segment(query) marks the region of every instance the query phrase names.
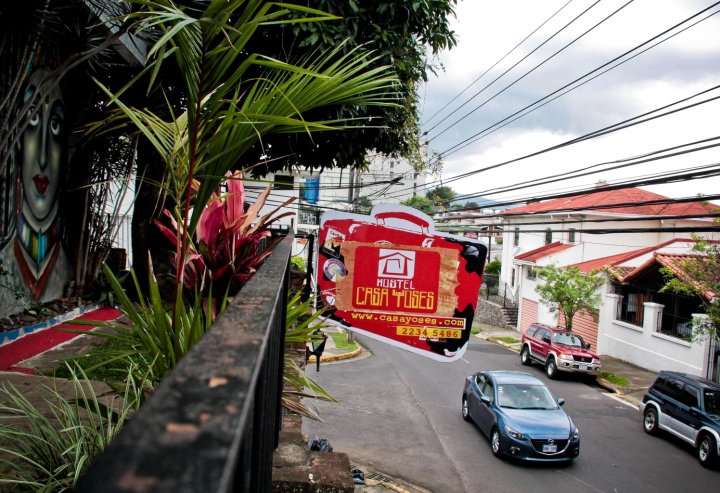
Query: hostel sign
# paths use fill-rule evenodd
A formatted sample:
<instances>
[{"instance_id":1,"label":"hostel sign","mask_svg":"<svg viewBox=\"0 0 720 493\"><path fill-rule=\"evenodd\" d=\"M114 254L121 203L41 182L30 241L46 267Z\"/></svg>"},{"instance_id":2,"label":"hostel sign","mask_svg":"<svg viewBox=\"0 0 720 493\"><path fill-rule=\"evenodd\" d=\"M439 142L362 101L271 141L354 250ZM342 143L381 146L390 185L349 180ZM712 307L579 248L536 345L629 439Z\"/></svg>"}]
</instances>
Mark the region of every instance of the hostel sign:
<instances>
[{"instance_id":1,"label":"hostel sign","mask_svg":"<svg viewBox=\"0 0 720 493\"><path fill-rule=\"evenodd\" d=\"M431 218L412 208L396 205L377 205L369 216L331 211L323 215L320 227L318 266L318 289L324 304L326 320L351 330L439 361L453 361L461 357L467 347L487 252L485 246L477 240L436 232Z\"/></svg>"}]
</instances>

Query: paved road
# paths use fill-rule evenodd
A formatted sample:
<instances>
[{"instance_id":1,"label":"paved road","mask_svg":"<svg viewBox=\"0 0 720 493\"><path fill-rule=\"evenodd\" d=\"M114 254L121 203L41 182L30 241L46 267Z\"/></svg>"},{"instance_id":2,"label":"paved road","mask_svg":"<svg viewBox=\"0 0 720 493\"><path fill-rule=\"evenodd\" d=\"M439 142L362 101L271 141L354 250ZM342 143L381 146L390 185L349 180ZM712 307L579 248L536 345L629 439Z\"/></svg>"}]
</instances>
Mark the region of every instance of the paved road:
<instances>
[{"instance_id":1,"label":"paved road","mask_svg":"<svg viewBox=\"0 0 720 493\"><path fill-rule=\"evenodd\" d=\"M372 467L388 475L398 477L436 493L455 492L663 492L691 491L716 493L720 487L720 472L702 469L691 450L673 439L651 437L642 432L638 411L631 406L612 398L604 391L572 379L548 382L539 367L527 368L520 365L516 353L489 342L473 340L463 360L451 364L438 362L364 338L358 340L373 353L371 357L324 365L319 373L310 368L307 373L340 400L341 404L315 403L326 423L305 422L303 430L311 438L327 438L336 451L346 452L354 463ZM503 369L528 370L546 381L555 395L568 399L565 407L581 431L581 456L568 466L548 465L528 465L498 460L491 455L487 440L476 427L463 421L460 414L460 394L465 375L481 369Z\"/></svg>"}]
</instances>

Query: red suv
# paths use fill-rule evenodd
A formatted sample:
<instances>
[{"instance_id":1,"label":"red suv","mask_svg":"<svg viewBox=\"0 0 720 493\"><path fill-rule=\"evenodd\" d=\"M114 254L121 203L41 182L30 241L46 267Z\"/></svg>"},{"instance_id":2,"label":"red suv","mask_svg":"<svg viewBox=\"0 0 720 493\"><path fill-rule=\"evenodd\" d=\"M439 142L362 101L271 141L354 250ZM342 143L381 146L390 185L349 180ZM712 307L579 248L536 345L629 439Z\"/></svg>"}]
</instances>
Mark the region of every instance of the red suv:
<instances>
[{"instance_id":1,"label":"red suv","mask_svg":"<svg viewBox=\"0 0 720 493\"><path fill-rule=\"evenodd\" d=\"M573 332L540 324L532 324L522 338L522 346L520 356L522 365L531 365L533 361L543 364L547 375L551 379L557 378L558 371L581 373L594 378L600 373L601 365L599 356L589 351L591 345L583 341L582 337Z\"/></svg>"}]
</instances>

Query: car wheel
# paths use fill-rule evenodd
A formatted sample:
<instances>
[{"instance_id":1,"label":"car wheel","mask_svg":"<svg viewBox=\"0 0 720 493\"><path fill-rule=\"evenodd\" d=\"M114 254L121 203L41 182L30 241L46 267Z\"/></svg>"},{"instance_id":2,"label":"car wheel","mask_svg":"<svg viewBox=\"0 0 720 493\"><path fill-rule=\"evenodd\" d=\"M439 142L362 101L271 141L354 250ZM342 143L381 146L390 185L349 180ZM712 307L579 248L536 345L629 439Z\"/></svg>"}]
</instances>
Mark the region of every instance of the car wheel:
<instances>
[{"instance_id":1,"label":"car wheel","mask_svg":"<svg viewBox=\"0 0 720 493\"><path fill-rule=\"evenodd\" d=\"M495 457L500 457L502 454L500 448L500 434L497 428L493 428L492 430L490 442L491 442L491 451Z\"/></svg>"},{"instance_id":2,"label":"car wheel","mask_svg":"<svg viewBox=\"0 0 720 493\"><path fill-rule=\"evenodd\" d=\"M469 413L468 400L466 396L463 396L462 401L462 416L465 421L471 421L471 419Z\"/></svg>"},{"instance_id":3,"label":"car wheel","mask_svg":"<svg viewBox=\"0 0 720 493\"><path fill-rule=\"evenodd\" d=\"M524 346L522 349L520 354L521 364L526 366L530 366L532 362L530 357L529 350L528 346Z\"/></svg>"},{"instance_id":4,"label":"car wheel","mask_svg":"<svg viewBox=\"0 0 720 493\"><path fill-rule=\"evenodd\" d=\"M717 446L713 437L707 433L702 435L698 447L698 458L700 463L705 467L711 467L715 465L717 461Z\"/></svg>"},{"instance_id":5,"label":"car wheel","mask_svg":"<svg viewBox=\"0 0 720 493\"><path fill-rule=\"evenodd\" d=\"M547 376L551 379L555 379L557 376L558 371L557 370L557 366L554 359L552 357L547 360L545 367L545 371Z\"/></svg>"},{"instance_id":6,"label":"car wheel","mask_svg":"<svg viewBox=\"0 0 720 493\"><path fill-rule=\"evenodd\" d=\"M645 432L651 435L656 435L659 429L658 426L658 415L656 410L653 406L648 406L645 411L643 417L643 427Z\"/></svg>"}]
</instances>

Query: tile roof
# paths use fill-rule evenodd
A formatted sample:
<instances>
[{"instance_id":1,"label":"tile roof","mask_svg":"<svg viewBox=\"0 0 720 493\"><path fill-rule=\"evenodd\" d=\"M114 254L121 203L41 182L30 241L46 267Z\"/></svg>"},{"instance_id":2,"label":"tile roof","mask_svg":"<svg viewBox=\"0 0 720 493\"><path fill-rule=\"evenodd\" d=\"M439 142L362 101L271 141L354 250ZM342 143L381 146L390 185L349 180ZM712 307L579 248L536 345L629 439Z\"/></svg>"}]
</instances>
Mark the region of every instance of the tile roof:
<instances>
[{"instance_id":1,"label":"tile roof","mask_svg":"<svg viewBox=\"0 0 720 493\"><path fill-rule=\"evenodd\" d=\"M674 238L653 246L646 247L631 251L594 259L572 265L579 268L581 272L589 272L607 267L613 275L623 273L623 276L634 269L634 267L629 267L621 266L621 264L639 256L649 253L675 243L693 242L696 240L679 238Z\"/></svg>"},{"instance_id":2,"label":"tile roof","mask_svg":"<svg viewBox=\"0 0 720 493\"><path fill-rule=\"evenodd\" d=\"M679 279L685 282L693 285L697 288L702 289L688 274L684 269L682 263L686 261L690 261L694 260L698 261L703 259L703 255L691 254L671 254L655 252L652 258L634 269L620 280L627 282L633 279L656 263L672 271L673 275ZM708 301L715 297L716 293L710 290L706 290L702 294Z\"/></svg>"},{"instance_id":3,"label":"tile roof","mask_svg":"<svg viewBox=\"0 0 720 493\"><path fill-rule=\"evenodd\" d=\"M534 262L539 259L558 252L559 252L575 246L571 244L563 244L560 242L554 242L515 256L515 260L520 260L526 262Z\"/></svg>"},{"instance_id":4,"label":"tile roof","mask_svg":"<svg viewBox=\"0 0 720 493\"><path fill-rule=\"evenodd\" d=\"M651 192L637 188L628 188L616 190L600 190L590 193L538 202L529 204L501 212L500 215L506 217L508 216L574 209L579 211L598 210L610 213L621 214L671 216L677 215L706 214L718 207L711 204L706 204L701 201L694 202L648 205L637 205L603 208L598 209L599 206L605 206L615 204L626 204L667 199L667 197Z\"/></svg>"}]
</instances>

